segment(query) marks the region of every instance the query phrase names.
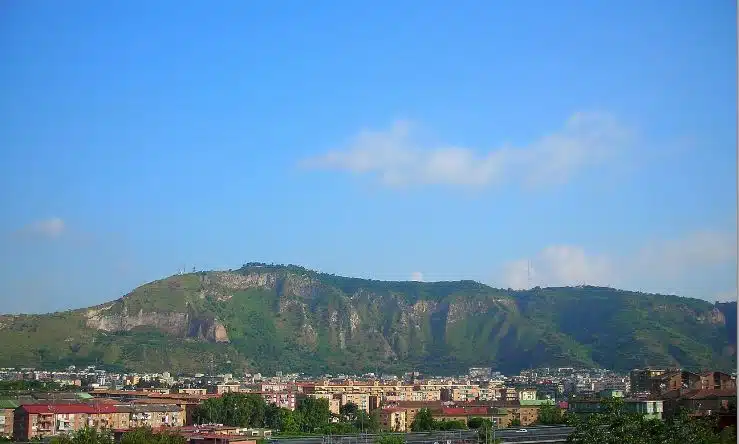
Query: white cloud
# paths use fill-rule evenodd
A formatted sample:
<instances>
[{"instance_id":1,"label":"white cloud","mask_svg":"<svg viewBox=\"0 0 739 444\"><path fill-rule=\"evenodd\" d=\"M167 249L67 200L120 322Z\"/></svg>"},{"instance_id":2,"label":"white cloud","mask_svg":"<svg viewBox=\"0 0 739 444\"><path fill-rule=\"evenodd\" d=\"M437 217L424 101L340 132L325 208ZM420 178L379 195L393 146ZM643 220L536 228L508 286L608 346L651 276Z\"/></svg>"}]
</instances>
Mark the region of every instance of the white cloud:
<instances>
[{"instance_id":1,"label":"white cloud","mask_svg":"<svg viewBox=\"0 0 739 444\"><path fill-rule=\"evenodd\" d=\"M61 218L53 217L48 219L36 221L28 225L19 231L24 235L40 238L53 239L60 237L65 232L66 228L65 222Z\"/></svg>"},{"instance_id":2,"label":"white cloud","mask_svg":"<svg viewBox=\"0 0 739 444\"><path fill-rule=\"evenodd\" d=\"M629 143L631 133L609 115L596 113L575 113L560 131L542 137L527 146L517 147L505 146L484 152L464 147L442 144L428 146L418 142L414 136L413 128L408 122L398 121L387 131L362 131L345 149L332 151L320 156L306 160L303 165L309 168L344 171L362 175L373 174L382 184L393 187L428 185L436 185L479 187L510 181L530 186L564 182L581 169L605 163Z\"/></svg>"},{"instance_id":3,"label":"white cloud","mask_svg":"<svg viewBox=\"0 0 739 444\"><path fill-rule=\"evenodd\" d=\"M589 254L582 247L563 245L555 245L547 247L530 259L521 259L507 264L505 272L505 286L516 289L522 289L537 286L560 286L590 284L595 285L607 285L613 277L611 261L606 256Z\"/></svg>"},{"instance_id":4,"label":"white cloud","mask_svg":"<svg viewBox=\"0 0 739 444\"><path fill-rule=\"evenodd\" d=\"M413 281L422 282L424 277L422 272L416 271L411 274L411 281Z\"/></svg>"},{"instance_id":5,"label":"white cloud","mask_svg":"<svg viewBox=\"0 0 739 444\"><path fill-rule=\"evenodd\" d=\"M513 261L505 265L500 283L505 287L521 289L537 286L556 286L589 285L608 286L654 292L671 292L684 293L680 287L683 283L704 279L711 271L736 261L736 233L702 231L689 234L681 238L655 242L626 255L612 255L589 252L579 246L559 245L546 247L532 257ZM692 284L691 288L695 290L703 284Z\"/></svg>"},{"instance_id":6,"label":"white cloud","mask_svg":"<svg viewBox=\"0 0 739 444\"><path fill-rule=\"evenodd\" d=\"M707 231L699 231L691 234L683 238L654 242L648 245L639 251L635 259L635 267L647 269L652 273L668 278L674 279L697 267L708 266L724 263L736 259L736 234Z\"/></svg>"}]
</instances>

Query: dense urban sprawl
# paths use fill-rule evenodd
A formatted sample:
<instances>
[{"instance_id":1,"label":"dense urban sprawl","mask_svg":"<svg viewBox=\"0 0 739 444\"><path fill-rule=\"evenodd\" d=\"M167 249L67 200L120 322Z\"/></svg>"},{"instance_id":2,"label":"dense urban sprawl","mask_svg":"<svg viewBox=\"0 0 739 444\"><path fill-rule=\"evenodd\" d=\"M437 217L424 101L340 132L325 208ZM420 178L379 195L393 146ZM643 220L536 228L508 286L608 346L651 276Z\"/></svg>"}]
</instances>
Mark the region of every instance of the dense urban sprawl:
<instances>
[{"instance_id":1,"label":"dense urban sprawl","mask_svg":"<svg viewBox=\"0 0 739 444\"><path fill-rule=\"evenodd\" d=\"M131 430L146 427L155 431L165 429L191 443L239 443L256 444L257 440L294 436L479 429L487 432L473 435L474 440L487 439L486 433L509 430L526 432L526 427L565 424L567 418L597 413L608 407L609 400L617 400L623 410L649 419L666 420L683 411L692 416L716 418L719 428L736 427L736 375L717 372L695 373L677 369L636 369L625 375L599 369L549 368L527 370L508 377L488 368L470 368L468 374L457 377L437 377L411 372L400 376L379 374L351 375L327 375L317 378L278 372L275 376L219 374L174 375L167 373L121 374L90 367L82 369L71 367L62 372L31 369L0 369L0 436L20 442L50 438L89 428L104 429L119 437ZM460 433L455 440L464 441L471 436Z\"/></svg>"}]
</instances>

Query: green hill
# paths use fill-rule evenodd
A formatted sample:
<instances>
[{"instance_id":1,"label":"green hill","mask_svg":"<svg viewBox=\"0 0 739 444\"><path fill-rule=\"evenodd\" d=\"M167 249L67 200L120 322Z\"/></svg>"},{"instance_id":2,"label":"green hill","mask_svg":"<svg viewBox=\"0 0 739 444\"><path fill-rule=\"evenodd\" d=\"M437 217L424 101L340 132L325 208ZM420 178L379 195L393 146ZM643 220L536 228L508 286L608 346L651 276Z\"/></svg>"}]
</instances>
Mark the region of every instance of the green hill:
<instances>
[{"instance_id":1,"label":"green hill","mask_svg":"<svg viewBox=\"0 0 739 444\"><path fill-rule=\"evenodd\" d=\"M716 305L697 299L629 292L600 287L548 288L525 291L498 290L476 282L389 282L342 277L314 272L300 267L248 264L238 270L225 272L201 272L174 276L142 286L118 300L95 307L45 315L0 316L0 366L57 366L94 363L135 370L204 371L212 359L218 370L337 372L418 370L443 374L461 372L472 366L492 366L506 373L537 366L598 366L621 370L648 365L732 370L736 364L736 303Z\"/></svg>"}]
</instances>

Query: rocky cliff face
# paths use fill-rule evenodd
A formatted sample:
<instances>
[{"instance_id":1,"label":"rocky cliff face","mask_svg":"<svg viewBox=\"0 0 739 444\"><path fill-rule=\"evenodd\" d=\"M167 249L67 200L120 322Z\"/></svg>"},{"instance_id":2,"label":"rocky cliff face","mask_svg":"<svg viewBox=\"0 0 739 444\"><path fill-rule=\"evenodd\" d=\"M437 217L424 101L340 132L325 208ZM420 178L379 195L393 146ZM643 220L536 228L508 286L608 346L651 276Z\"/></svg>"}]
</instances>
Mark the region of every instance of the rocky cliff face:
<instances>
[{"instance_id":1,"label":"rocky cliff face","mask_svg":"<svg viewBox=\"0 0 739 444\"><path fill-rule=\"evenodd\" d=\"M199 317L190 313L168 312L146 312L142 309L135 313L129 313L124 304L120 313L111 313L110 309L115 306L110 305L104 308L89 310L86 314L86 323L87 327L107 332L128 332L138 328L152 328L173 336L198 339L218 343L229 342L228 334L224 325L216 319L211 317Z\"/></svg>"},{"instance_id":2,"label":"rocky cliff face","mask_svg":"<svg viewBox=\"0 0 739 444\"><path fill-rule=\"evenodd\" d=\"M203 339L210 342L221 343L229 343L229 338L225 327L221 322L214 318L203 317L201 318L192 318L188 324L188 328L187 337Z\"/></svg>"},{"instance_id":3,"label":"rocky cliff face","mask_svg":"<svg viewBox=\"0 0 739 444\"><path fill-rule=\"evenodd\" d=\"M102 309L88 311L87 316L86 325L91 328L108 332L113 332L130 331L139 327L149 327L154 328L171 335L182 335L187 331L188 321L188 317L187 313L168 313L146 312L142 309L134 313L128 313L128 310L124 307L121 313L107 313L113 307L109 307Z\"/></svg>"}]
</instances>

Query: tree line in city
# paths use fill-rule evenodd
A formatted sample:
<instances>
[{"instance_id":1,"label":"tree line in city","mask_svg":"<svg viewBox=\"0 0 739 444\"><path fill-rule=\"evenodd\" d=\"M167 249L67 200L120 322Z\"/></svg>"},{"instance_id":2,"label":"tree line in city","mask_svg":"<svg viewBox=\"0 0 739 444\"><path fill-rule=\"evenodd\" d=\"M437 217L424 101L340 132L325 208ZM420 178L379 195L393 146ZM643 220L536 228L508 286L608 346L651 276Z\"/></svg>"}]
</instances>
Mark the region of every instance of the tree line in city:
<instances>
[{"instance_id":1,"label":"tree line in city","mask_svg":"<svg viewBox=\"0 0 739 444\"><path fill-rule=\"evenodd\" d=\"M262 396L254 394L228 393L218 398L211 398L201 403L194 413L194 421L199 424L221 424L240 427L267 428L278 432L282 435L371 433L378 433L380 429L379 410L374 410L369 414L351 402L341 406L338 416L331 413L327 399L307 397L300 402L295 410L280 407L266 402ZM436 420L429 409L420 409L410 426L412 431L438 431L468 429L483 429L491 426L490 420L482 418L470 418L467 424L460 420ZM560 409L550 405L540 407L539 422L543 424L565 424L565 418ZM510 425L515 427L521 425L518 420L513 420Z\"/></svg>"},{"instance_id":2,"label":"tree line in city","mask_svg":"<svg viewBox=\"0 0 739 444\"><path fill-rule=\"evenodd\" d=\"M341 407L339 415L332 415L329 408L329 403L327 399L307 397L293 410L266 403L263 397L257 394L227 393L220 397L208 399L199 405L193 417L197 424L221 424L241 427L264 428L279 430L281 435L324 434L338 434L364 432L376 433L380 429L378 413L369 414L352 403L348 403Z\"/></svg>"},{"instance_id":3,"label":"tree line in city","mask_svg":"<svg viewBox=\"0 0 739 444\"><path fill-rule=\"evenodd\" d=\"M568 415L568 423L575 427L575 431L569 436L568 442L575 444L651 444L655 443L670 444L723 444L736 443L736 429L730 425L719 432L716 417L689 417L686 411L681 411L675 416L664 421L646 418L643 414L627 412L621 399L603 400L601 412L584 416L574 415Z\"/></svg>"},{"instance_id":4,"label":"tree line in city","mask_svg":"<svg viewBox=\"0 0 739 444\"><path fill-rule=\"evenodd\" d=\"M10 380L6 381L0 381L0 395L5 396L10 396L18 394L22 394L28 392L58 392L62 391L69 392L77 392L81 391L81 387L74 385L67 385L49 381L31 380Z\"/></svg>"},{"instance_id":5,"label":"tree line in city","mask_svg":"<svg viewBox=\"0 0 739 444\"><path fill-rule=\"evenodd\" d=\"M177 434L164 431L160 432L154 432L150 427L140 427L129 431L123 434L118 444L186 444L187 440L182 436ZM49 444L110 444L114 441L112 433L108 430L101 430L93 428L84 428L71 434L52 438Z\"/></svg>"},{"instance_id":6,"label":"tree line in city","mask_svg":"<svg viewBox=\"0 0 739 444\"><path fill-rule=\"evenodd\" d=\"M647 444L658 442L669 444L720 444L736 442L735 428L729 427L719 432L715 418L693 418L682 412L669 420L649 420L643 415L626 411L623 399L603 400L601 413L581 416L566 414L554 405L540 405L537 424L546 425L566 424L576 428L569 441L576 444L608 444L612 443ZM259 394L234 394L210 399L201 404L194 414L197 423L217 423L242 427L264 427L277 431L282 435L376 433L380 431L379 410L369 414L352 403L342 406L338 415L330 413L328 399L305 398L294 411L267 403ZM429 409L421 409L416 415L410 426L411 431L435 431L469 429L477 429L481 438L485 439L494 427L489 418L472 417L466 422L459 420L436 420ZM386 435L378 440L383 444L393 444L398 435ZM522 424L517 420L512 420L509 427L518 427Z\"/></svg>"},{"instance_id":7,"label":"tree line in city","mask_svg":"<svg viewBox=\"0 0 739 444\"><path fill-rule=\"evenodd\" d=\"M587 415L565 415L557 406L545 405L540 407L538 424L566 424L575 428L567 441L574 444L651 444L655 443L674 444L726 444L736 442L736 429L729 426L718 432L716 417L701 418L689 417L685 411L665 421L648 419L644 415L626 411L622 400L603 400L601 412ZM266 428L278 431L282 436L320 434L380 433L379 410L369 414L352 403L342 406L338 415L330 413L328 399L305 398L294 411L269 404L258 394L245 394L229 393L217 398L208 399L197 408L194 414L195 422L201 424L214 423L240 427ZM436 420L429 409L420 409L411 425L411 431L424 431L477 429L480 439L488 443L495 442L487 438L495 427L489 418L472 417L466 423L456 420ZM149 428L137 428L125 433L119 444L185 444L185 438L174 433L156 432ZM112 437L109 431L87 428L67 436L55 437L51 444L111 444ZM380 435L375 440L377 444L403 444L405 440L402 435ZM520 426L520 422L512 421L511 426Z\"/></svg>"}]
</instances>

